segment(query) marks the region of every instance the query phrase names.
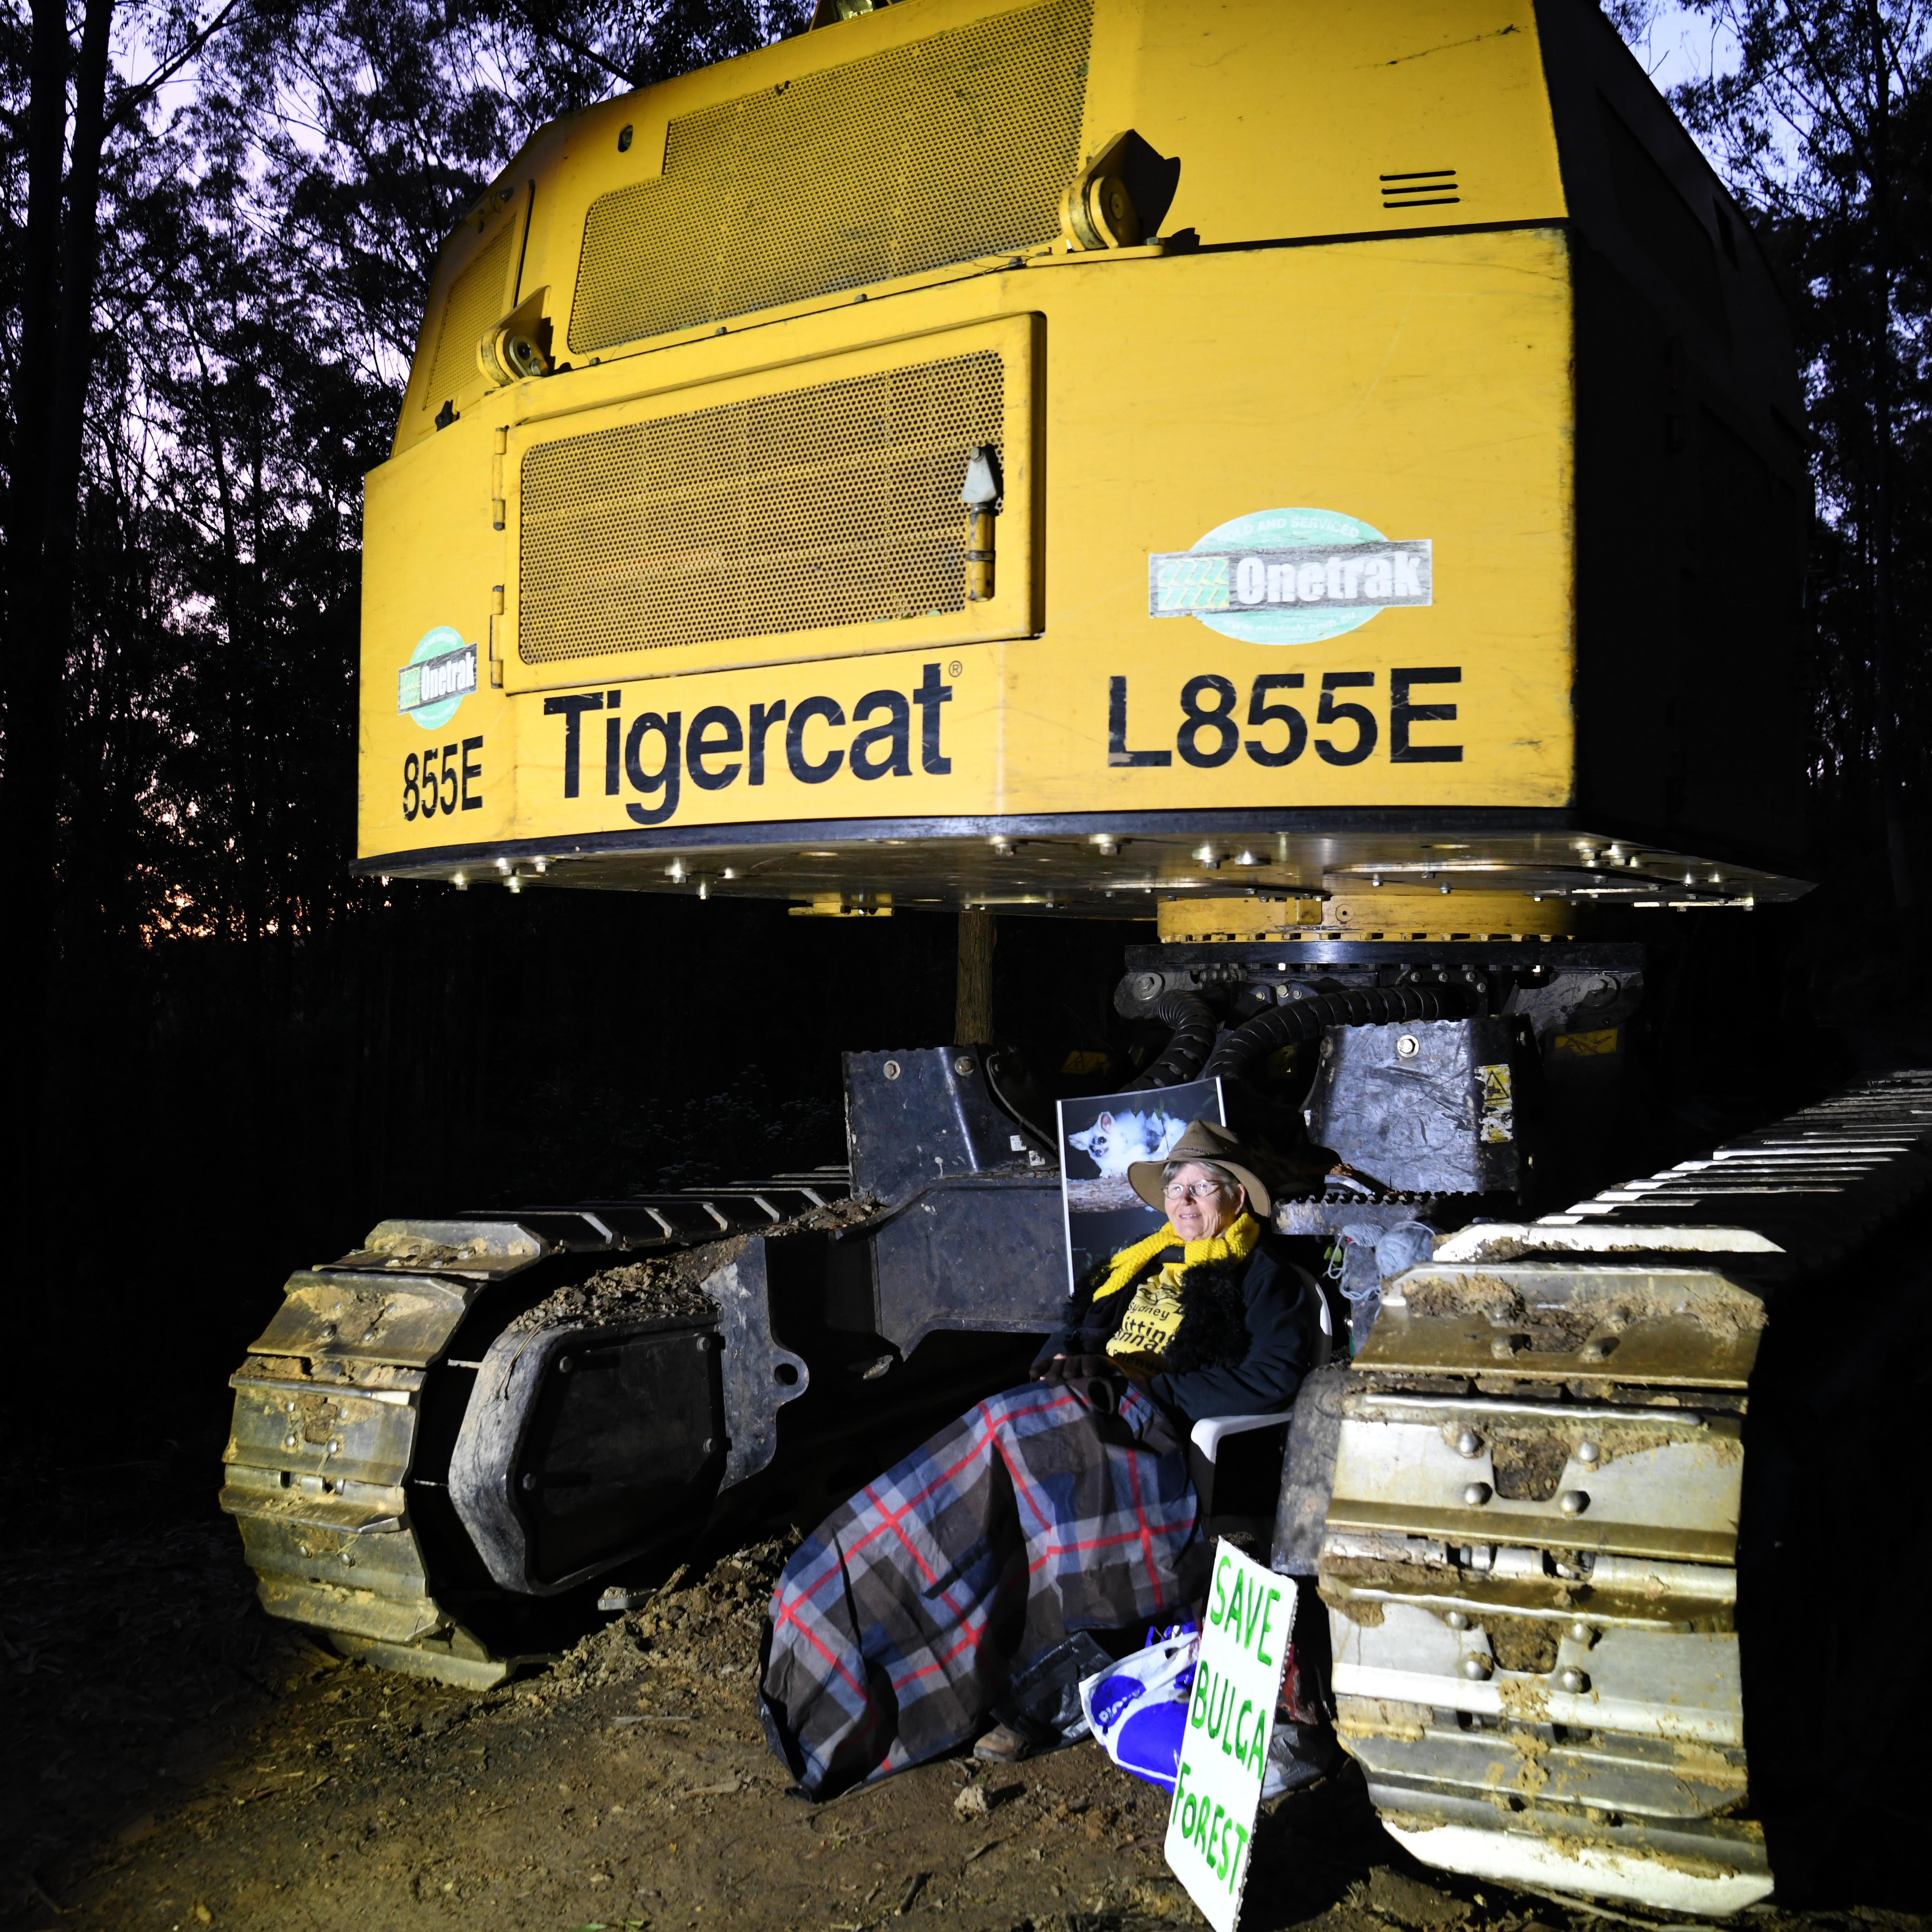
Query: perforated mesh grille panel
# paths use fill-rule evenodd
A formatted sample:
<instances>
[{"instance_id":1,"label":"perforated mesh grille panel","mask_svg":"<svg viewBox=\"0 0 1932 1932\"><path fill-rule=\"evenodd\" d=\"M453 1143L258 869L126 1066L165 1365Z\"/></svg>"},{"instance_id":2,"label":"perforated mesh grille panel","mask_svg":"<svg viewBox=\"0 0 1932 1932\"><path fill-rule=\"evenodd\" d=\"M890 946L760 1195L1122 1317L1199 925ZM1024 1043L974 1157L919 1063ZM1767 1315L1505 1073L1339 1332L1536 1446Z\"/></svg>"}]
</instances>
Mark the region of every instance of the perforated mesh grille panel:
<instances>
[{"instance_id":1,"label":"perforated mesh grille panel","mask_svg":"<svg viewBox=\"0 0 1932 1932\"><path fill-rule=\"evenodd\" d=\"M437 406L478 374L476 346L484 332L503 314L502 303L518 223L506 220L496 235L452 282L444 308L422 408Z\"/></svg>"},{"instance_id":2,"label":"perforated mesh grille panel","mask_svg":"<svg viewBox=\"0 0 1932 1932\"><path fill-rule=\"evenodd\" d=\"M1090 0L1058 0L880 54L683 118L670 125L663 176L600 196L587 217L568 339L577 353L1049 239L1058 230L1058 197L1078 164L1090 22Z\"/></svg>"},{"instance_id":3,"label":"perforated mesh grille panel","mask_svg":"<svg viewBox=\"0 0 1932 1932\"><path fill-rule=\"evenodd\" d=\"M971 447L1003 441L1004 368L990 351L852 379L533 446L522 460L518 640L525 664L910 617L963 609L965 512L958 498Z\"/></svg>"}]
</instances>

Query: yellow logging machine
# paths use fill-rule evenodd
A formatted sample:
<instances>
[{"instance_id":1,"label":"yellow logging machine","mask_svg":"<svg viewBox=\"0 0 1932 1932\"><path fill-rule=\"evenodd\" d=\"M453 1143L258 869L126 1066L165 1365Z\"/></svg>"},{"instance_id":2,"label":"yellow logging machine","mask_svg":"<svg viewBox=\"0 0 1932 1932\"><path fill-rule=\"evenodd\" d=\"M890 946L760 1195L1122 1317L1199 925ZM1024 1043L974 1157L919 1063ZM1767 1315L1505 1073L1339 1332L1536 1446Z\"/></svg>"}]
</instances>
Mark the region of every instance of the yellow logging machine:
<instances>
[{"instance_id":1,"label":"yellow logging machine","mask_svg":"<svg viewBox=\"0 0 1932 1932\"><path fill-rule=\"evenodd\" d=\"M443 243L391 455L366 484L358 869L472 890L586 887L780 899L806 916L940 909L1150 921L1114 998L1157 1048L1102 1135L1143 1133L1166 1087L1210 1078L1250 1135L1354 1167L1277 1189L1279 1232L1346 1256L1340 1441L1262 1430L1258 1492L1198 1461L1210 1521L1257 1521L1276 1569L1316 1582L1329 1608L1336 1726L1390 1827L1419 1857L1463 1871L1714 1913L1763 1896L1772 1875L1747 1777L1735 1606L1742 1424L1762 1322L1804 1194L1711 1186L1775 1162L1757 1141L1621 1190L1602 1128L1644 976L1643 926L1796 898L1802 770L1794 675L1809 500L1790 329L1754 226L1586 0L823 1L812 32L560 118L538 132ZM1023 1362L1068 1289L1060 1130L1012 1051L969 1041L846 1057L851 1168L560 1210L386 1222L339 1264L300 1274L240 1373L226 1487L269 1608L392 1667L487 1684L707 1522L830 1504L841 1467L913 1442ZM704 1294L590 1318L552 1298L626 1259L675 1251ZM1886 1088L1790 1130L1791 1162L1841 1130L1907 1147L1917 1092ZM1406 1223L1430 1234L1406 1270L1378 1273L1376 1239ZM1842 1229L1880 1211L1834 1197Z\"/></svg>"}]
</instances>

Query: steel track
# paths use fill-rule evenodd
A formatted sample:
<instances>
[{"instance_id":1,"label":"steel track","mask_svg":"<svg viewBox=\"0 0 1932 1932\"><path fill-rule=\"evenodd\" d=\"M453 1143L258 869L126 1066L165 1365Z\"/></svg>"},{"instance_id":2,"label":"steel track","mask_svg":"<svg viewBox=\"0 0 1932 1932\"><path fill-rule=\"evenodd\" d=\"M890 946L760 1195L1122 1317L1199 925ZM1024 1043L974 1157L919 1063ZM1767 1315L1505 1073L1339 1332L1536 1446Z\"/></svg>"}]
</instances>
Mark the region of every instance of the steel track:
<instances>
[{"instance_id":1,"label":"steel track","mask_svg":"<svg viewBox=\"0 0 1932 1932\"><path fill-rule=\"evenodd\" d=\"M1531 1223L1474 1225L1441 1241L1433 1258L1386 1283L1382 1314L1348 1378L1318 1582L1330 1612L1339 1728L1387 1827L1420 1859L1460 1872L1706 1914L1734 1912L1771 1891L1764 1829L1752 1806L1739 1657L1737 1561L1747 1412L1767 1321L1814 1317L1808 1296L1932 1184L1932 1072L1874 1078L1762 1130Z\"/></svg>"}]
</instances>

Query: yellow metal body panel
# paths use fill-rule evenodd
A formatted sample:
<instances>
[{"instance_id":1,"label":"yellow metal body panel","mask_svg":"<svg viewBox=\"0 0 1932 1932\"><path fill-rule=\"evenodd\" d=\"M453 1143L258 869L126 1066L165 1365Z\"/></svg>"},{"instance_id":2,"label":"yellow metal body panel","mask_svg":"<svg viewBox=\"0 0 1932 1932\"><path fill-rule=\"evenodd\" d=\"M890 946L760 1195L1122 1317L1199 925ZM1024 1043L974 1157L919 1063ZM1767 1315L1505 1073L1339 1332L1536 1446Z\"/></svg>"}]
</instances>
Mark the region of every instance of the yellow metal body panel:
<instances>
[{"instance_id":1,"label":"yellow metal body panel","mask_svg":"<svg viewBox=\"0 0 1932 1932\"><path fill-rule=\"evenodd\" d=\"M427 734L395 709L395 671L435 625L489 640L496 585L514 612L518 526L491 530L488 410L410 449L371 478L365 542L362 852L394 854L450 842L439 816L405 819L401 772L407 754L482 734L484 803L460 828L466 843L622 830L635 792L563 794L564 724L522 693L635 683L622 708L700 710L826 694L846 710L873 688L914 688L934 651L946 653L943 777L915 768L886 788L844 770L806 788L783 772L687 797L708 824L796 818L970 816L1322 802L1562 803L1570 786L1569 282L1561 236L1543 230L1330 248L1083 262L1052 272L1025 269L930 290L860 313L894 334L856 351L850 314L818 315L573 378L573 412L518 419L517 405L554 404L555 379L498 392L512 469L532 443L835 377L850 369L1016 332L982 321L989 309L1039 318L1047 373L1042 427L1053 470L1042 548L1045 623L1038 626L1031 557L1031 404L1012 380L998 598L954 615L737 642L759 670L712 670L706 644L528 667L517 656L514 616L494 627L505 689L465 701L461 723ZM1245 511L1334 502L1388 532L1430 538L1443 564L1433 606L1387 611L1346 638L1286 650L1218 637L1193 620L1148 615L1148 562ZM1378 751L1356 765L1328 764L1311 748L1288 767L1192 765L1173 753L1182 685L1202 673L1231 678L1246 709L1256 676L1298 674L1311 721L1324 672L1371 674ZM1392 765L1388 758L1388 673L1398 665L1459 668L1455 725L1414 734L1462 748L1458 762ZM1163 768L1109 766L1109 680L1126 678L1130 733L1169 750ZM873 636L885 628L913 634L883 658ZM1353 726L1318 735L1347 752ZM1280 415L1252 408L1255 396L1282 398ZM677 385L636 393L640 374Z\"/></svg>"},{"instance_id":2,"label":"yellow metal body panel","mask_svg":"<svg viewBox=\"0 0 1932 1932\"><path fill-rule=\"evenodd\" d=\"M702 880L784 895L1151 910L1114 903L1218 868L1214 838L1278 832L1251 885L1343 891L1358 873L1448 862L1515 891L1591 877L1610 839L1558 824L1579 796L1578 262L1535 11L1459 0L1334 8L1304 0L1156 8L1129 0L909 0L572 116L540 134L446 248L392 460L368 479L358 852L371 870L642 885ZM1133 130L1152 245L1078 250L1040 195L1064 132L1016 133L998 118L1029 88L1062 118L1078 104L1084 156ZM501 386L450 346L520 250L501 302L544 318L555 373ZM967 510L938 479L988 442L1004 488L990 599L966 595ZM1690 892L1701 904L1790 883L1653 850L1644 880L1584 890ZM610 282L646 239L673 234L703 256L664 298ZM1226 609L1154 615L1204 549ZM1418 844L1417 827L1517 814L1520 834ZM1132 831L1138 851L1069 870L1112 829ZM624 314L683 319L636 341L608 340ZM838 152L877 186L859 200L823 170ZM927 101L946 138L892 114L895 94ZM1321 598L1389 598L1323 628ZM1021 866L994 844L1009 832L1035 841ZM945 386L972 362L976 402ZM828 880L814 852L858 860ZM853 286L847 268L902 268Z\"/></svg>"},{"instance_id":3,"label":"yellow metal body panel","mask_svg":"<svg viewBox=\"0 0 1932 1932\"><path fill-rule=\"evenodd\" d=\"M1193 230L1212 244L1559 218L1565 206L1533 16L1482 0L1370 0L1342 10L1316 0L1236 0L1178 8L1126 0L1098 0L1084 59L1082 154L1129 128L1183 164L1165 232ZM430 416L446 398L430 385L444 304L453 279L490 242L532 181L538 184L523 250L520 290L548 289L559 353L578 332L571 314L586 218L598 197L662 177L672 124L971 32L982 22L1042 10L1037 0L904 0L893 6L582 110L540 132L452 238L440 267L398 434L399 448L430 433ZM814 116L792 164L800 179L824 178L829 169L868 179L886 159L866 101L843 127ZM964 203L986 192L983 176L1011 168L995 141L988 152L960 156L956 194ZM725 249L783 250L785 238L726 225L716 240ZM1430 180L1448 163L1454 198L1436 194ZM857 282L820 299L848 304Z\"/></svg>"}]
</instances>

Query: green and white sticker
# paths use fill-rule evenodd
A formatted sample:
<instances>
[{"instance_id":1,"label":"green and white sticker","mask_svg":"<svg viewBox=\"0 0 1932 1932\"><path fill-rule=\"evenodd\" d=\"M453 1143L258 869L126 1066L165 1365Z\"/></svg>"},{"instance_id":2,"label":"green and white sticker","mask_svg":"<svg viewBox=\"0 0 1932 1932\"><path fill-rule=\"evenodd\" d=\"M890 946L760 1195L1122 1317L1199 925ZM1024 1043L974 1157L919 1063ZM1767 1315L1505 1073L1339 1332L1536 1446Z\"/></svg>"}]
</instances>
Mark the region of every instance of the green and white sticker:
<instances>
[{"instance_id":1,"label":"green and white sticker","mask_svg":"<svg viewBox=\"0 0 1932 1932\"><path fill-rule=\"evenodd\" d=\"M455 713L464 699L477 689L478 656L477 646L465 642L458 632L448 626L437 626L427 632L415 648L408 664L399 671L398 714L410 716L423 729L434 730L446 724Z\"/></svg>"},{"instance_id":2,"label":"green and white sticker","mask_svg":"<svg viewBox=\"0 0 1932 1932\"><path fill-rule=\"evenodd\" d=\"M1246 642L1277 646L1313 643L1352 632L1388 608L1426 606L1432 602L1432 545L1430 539L1391 540L1360 518L1324 508L1304 507L1256 511L1234 518L1204 535L1188 551L1151 554L1149 561L1149 615L1154 617L1192 616L1222 634Z\"/></svg>"}]
</instances>

